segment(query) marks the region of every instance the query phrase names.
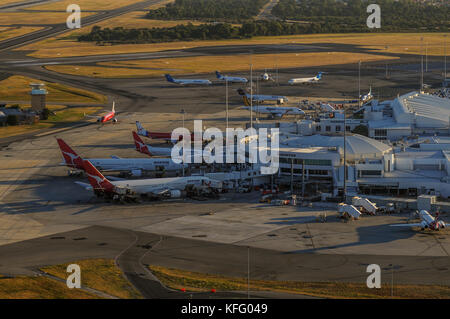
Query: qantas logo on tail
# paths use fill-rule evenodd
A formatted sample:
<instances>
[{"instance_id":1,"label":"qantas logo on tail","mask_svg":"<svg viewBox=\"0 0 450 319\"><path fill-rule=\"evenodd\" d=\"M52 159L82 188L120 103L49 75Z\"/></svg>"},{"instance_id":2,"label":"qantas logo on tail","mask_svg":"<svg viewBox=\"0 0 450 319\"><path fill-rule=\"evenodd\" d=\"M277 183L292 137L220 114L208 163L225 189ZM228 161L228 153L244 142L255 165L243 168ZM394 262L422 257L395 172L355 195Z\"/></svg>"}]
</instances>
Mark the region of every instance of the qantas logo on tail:
<instances>
[{"instance_id":1,"label":"qantas logo on tail","mask_svg":"<svg viewBox=\"0 0 450 319\"><path fill-rule=\"evenodd\" d=\"M133 131L133 136L136 148L137 151L141 153L146 154L150 156L152 156L152 155L148 147L142 140L138 135L137 133Z\"/></svg>"},{"instance_id":2,"label":"qantas logo on tail","mask_svg":"<svg viewBox=\"0 0 450 319\"><path fill-rule=\"evenodd\" d=\"M70 167L80 169L84 169L82 161L83 161L81 157L68 145L61 139L57 139L63 158L67 166Z\"/></svg>"},{"instance_id":3,"label":"qantas logo on tail","mask_svg":"<svg viewBox=\"0 0 450 319\"><path fill-rule=\"evenodd\" d=\"M102 175L88 160L84 160L83 163L84 168L89 181L94 190L100 190L108 192L114 192L115 188L113 184Z\"/></svg>"}]
</instances>

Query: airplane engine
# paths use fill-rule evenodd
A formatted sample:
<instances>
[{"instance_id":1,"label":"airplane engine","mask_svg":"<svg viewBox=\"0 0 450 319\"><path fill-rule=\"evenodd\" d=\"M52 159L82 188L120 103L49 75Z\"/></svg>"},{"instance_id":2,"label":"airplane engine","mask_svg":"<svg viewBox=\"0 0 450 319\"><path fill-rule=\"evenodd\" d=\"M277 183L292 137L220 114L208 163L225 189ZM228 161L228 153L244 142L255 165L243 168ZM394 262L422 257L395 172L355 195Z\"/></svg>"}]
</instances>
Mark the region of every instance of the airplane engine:
<instances>
[{"instance_id":1,"label":"airplane engine","mask_svg":"<svg viewBox=\"0 0 450 319\"><path fill-rule=\"evenodd\" d=\"M142 170L131 170L131 175L134 177L141 177L142 175Z\"/></svg>"},{"instance_id":2,"label":"airplane engine","mask_svg":"<svg viewBox=\"0 0 450 319\"><path fill-rule=\"evenodd\" d=\"M117 123L118 119L117 121L117 118L113 118L113 122L116 123Z\"/></svg>"},{"instance_id":3,"label":"airplane engine","mask_svg":"<svg viewBox=\"0 0 450 319\"><path fill-rule=\"evenodd\" d=\"M170 191L170 198L181 198L181 191L179 190L174 190Z\"/></svg>"}]
</instances>

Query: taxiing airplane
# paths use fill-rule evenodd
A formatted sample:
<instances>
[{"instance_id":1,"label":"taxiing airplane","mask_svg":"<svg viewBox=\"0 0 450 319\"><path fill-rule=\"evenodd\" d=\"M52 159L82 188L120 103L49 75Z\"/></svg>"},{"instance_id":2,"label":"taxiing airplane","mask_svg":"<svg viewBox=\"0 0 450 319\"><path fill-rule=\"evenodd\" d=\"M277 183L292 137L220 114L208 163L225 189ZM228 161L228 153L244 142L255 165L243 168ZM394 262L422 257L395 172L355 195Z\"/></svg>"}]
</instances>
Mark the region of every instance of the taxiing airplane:
<instances>
[{"instance_id":1,"label":"taxiing airplane","mask_svg":"<svg viewBox=\"0 0 450 319\"><path fill-rule=\"evenodd\" d=\"M96 158L88 159L96 168L102 171L127 172L136 177L142 176L142 173L146 171L181 170L183 169L183 164L176 164L169 158L121 158L114 156L110 158ZM80 170L84 170L83 159L62 139L58 138L57 141L59 145L64 161L62 164L74 169Z\"/></svg>"},{"instance_id":2,"label":"taxiing airplane","mask_svg":"<svg viewBox=\"0 0 450 319\"><path fill-rule=\"evenodd\" d=\"M83 160L83 166L89 181L90 185L80 182L75 182L89 190L93 190L97 196L103 195L110 198L123 200L129 198L135 198L136 196L147 197L164 197L177 198L181 197L181 191L185 190L188 186L198 187L221 188L220 182L211 179L203 176L176 177L174 178L161 178L134 180L130 180L110 181L95 168L89 160Z\"/></svg>"},{"instance_id":3,"label":"taxiing airplane","mask_svg":"<svg viewBox=\"0 0 450 319\"><path fill-rule=\"evenodd\" d=\"M105 123L111 120L112 120L113 123L116 123L117 121L115 107L115 103L113 100L112 109L111 111L105 111L109 113L107 113L101 116L102 117L97 117L97 121L97 122L101 123ZM90 117L95 117L97 116L87 116Z\"/></svg>"},{"instance_id":4,"label":"taxiing airplane","mask_svg":"<svg viewBox=\"0 0 450 319\"><path fill-rule=\"evenodd\" d=\"M182 85L210 85L213 83L212 82L208 80L196 79L177 79L173 78L170 74L166 74L165 76L167 81L175 84Z\"/></svg>"},{"instance_id":5,"label":"taxiing airplane","mask_svg":"<svg viewBox=\"0 0 450 319\"><path fill-rule=\"evenodd\" d=\"M275 101L281 103L288 101L288 98L284 96L268 95L252 95L247 93L242 89L238 89L238 94L249 100L252 98L253 102L260 103L262 103L266 101ZM245 103L245 98L244 101Z\"/></svg>"},{"instance_id":6,"label":"taxiing airplane","mask_svg":"<svg viewBox=\"0 0 450 319\"><path fill-rule=\"evenodd\" d=\"M372 91L371 86L369 92L361 97L360 96L361 101L363 104L368 102L373 99Z\"/></svg>"},{"instance_id":7,"label":"taxiing airplane","mask_svg":"<svg viewBox=\"0 0 450 319\"><path fill-rule=\"evenodd\" d=\"M280 118L284 116L285 115L304 115L305 113L304 111L299 108L293 107L281 107L273 106L275 107L263 106L253 106L253 112L264 114L269 114L273 117L277 117ZM246 106L241 109L249 110L251 106Z\"/></svg>"},{"instance_id":8,"label":"taxiing airplane","mask_svg":"<svg viewBox=\"0 0 450 319\"><path fill-rule=\"evenodd\" d=\"M303 84L314 83L319 82L322 78L322 72L319 72L317 76L309 78L294 78L289 80L288 82L290 85L299 84Z\"/></svg>"},{"instance_id":9,"label":"taxiing airplane","mask_svg":"<svg viewBox=\"0 0 450 319\"><path fill-rule=\"evenodd\" d=\"M246 83L249 81L245 78L241 77L234 77L226 76L222 75L219 71L216 71L216 75L218 79L225 82L234 83Z\"/></svg>"},{"instance_id":10,"label":"taxiing airplane","mask_svg":"<svg viewBox=\"0 0 450 319\"><path fill-rule=\"evenodd\" d=\"M428 229L438 231L441 229L448 227L450 224L446 224L443 220L439 220L439 216L437 213L435 218L430 213L425 210L420 210L419 214L421 221L420 223L397 224L395 224L389 226L398 227L420 227L422 231L423 230Z\"/></svg>"}]
</instances>

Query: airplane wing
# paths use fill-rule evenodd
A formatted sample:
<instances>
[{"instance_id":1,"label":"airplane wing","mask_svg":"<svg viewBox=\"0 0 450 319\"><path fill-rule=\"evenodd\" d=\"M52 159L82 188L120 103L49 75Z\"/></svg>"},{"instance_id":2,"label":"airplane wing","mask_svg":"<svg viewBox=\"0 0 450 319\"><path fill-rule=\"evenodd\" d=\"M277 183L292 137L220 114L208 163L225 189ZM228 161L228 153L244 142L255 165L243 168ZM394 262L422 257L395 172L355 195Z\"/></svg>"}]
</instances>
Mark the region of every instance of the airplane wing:
<instances>
[{"instance_id":1,"label":"airplane wing","mask_svg":"<svg viewBox=\"0 0 450 319\"><path fill-rule=\"evenodd\" d=\"M411 223L407 224L394 224L388 226L397 227L423 227L423 224L419 223Z\"/></svg>"},{"instance_id":2,"label":"airplane wing","mask_svg":"<svg viewBox=\"0 0 450 319\"><path fill-rule=\"evenodd\" d=\"M76 184L83 187L84 188L89 191L92 191L92 186L89 184L81 182L76 181L75 184Z\"/></svg>"}]
</instances>

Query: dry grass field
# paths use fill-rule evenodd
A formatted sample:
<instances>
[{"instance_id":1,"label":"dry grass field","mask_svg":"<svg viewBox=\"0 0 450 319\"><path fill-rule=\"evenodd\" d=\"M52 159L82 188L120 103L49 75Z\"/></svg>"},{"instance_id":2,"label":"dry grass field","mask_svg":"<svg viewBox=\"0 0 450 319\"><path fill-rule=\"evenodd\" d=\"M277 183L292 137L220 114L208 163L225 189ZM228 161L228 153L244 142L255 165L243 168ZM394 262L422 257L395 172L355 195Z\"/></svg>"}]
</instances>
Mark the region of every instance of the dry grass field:
<instances>
[{"instance_id":1,"label":"dry grass field","mask_svg":"<svg viewBox=\"0 0 450 319\"><path fill-rule=\"evenodd\" d=\"M420 53L428 45L428 55L443 55L444 49L444 33L429 33L425 34L413 33L371 34L365 33L363 34L323 34L265 37L257 37L250 39L222 40L218 41L185 41L164 43L146 44L129 44L109 46L99 46L92 42L78 42L75 37L69 34L65 34L58 37L27 45L15 50L32 50L31 56L39 58L62 57L107 54L118 54L152 52L190 48L202 46L210 46L264 44L320 44L329 43L358 45L367 48L383 52L395 53L416 54ZM421 38L423 37L423 45L421 48ZM72 32L80 33L80 29ZM89 32L90 28L85 31Z\"/></svg>"},{"instance_id":2,"label":"dry grass field","mask_svg":"<svg viewBox=\"0 0 450 319\"><path fill-rule=\"evenodd\" d=\"M30 89L29 83L44 83L48 92L47 101L52 102L63 102L67 103L71 102L101 104L106 102L107 98L103 95L85 90L72 87L56 83L52 83L22 76L14 75L0 82L0 96L3 101L29 101L30 97L29 93Z\"/></svg>"},{"instance_id":3,"label":"dry grass field","mask_svg":"<svg viewBox=\"0 0 450 319\"><path fill-rule=\"evenodd\" d=\"M32 25L53 24L64 23L69 15L65 12L34 12L32 13L24 11L22 12L0 12L0 20L2 25L14 25L18 24L23 25ZM96 13L88 12L82 12L82 17L91 15Z\"/></svg>"},{"instance_id":4,"label":"dry grass field","mask_svg":"<svg viewBox=\"0 0 450 319\"><path fill-rule=\"evenodd\" d=\"M58 125L71 122L75 122L83 120L87 115L91 115L103 109L100 107L70 107L63 105L47 105L48 109L49 109L54 113L50 115L48 120L43 120L38 123L31 125L24 125L10 126L0 127L0 138L4 138L14 136L25 134L33 133L43 129L47 129L52 128ZM23 109L29 108L31 106L23 103L18 105Z\"/></svg>"},{"instance_id":5,"label":"dry grass field","mask_svg":"<svg viewBox=\"0 0 450 319\"><path fill-rule=\"evenodd\" d=\"M109 10L118 8L133 4L143 0L116 0L112 1L98 0L79 0L75 1L71 0L62 0L62 1L46 3L27 8L29 10L56 10L65 12L68 5L75 3L80 6L82 11L86 11L87 10L91 11L99 10L97 11L105 10Z\"/></svg>"},{"instance_id":6,"label":"dry grass field","mask_svg":"<svg viewBox=\"0 0 450 319\"><path fill-rule=\"evenodd\" d=\"M125 299L130 299L141 298L140 294L138 293L124 277L120 269L115 265L113 260L101 259L92 259L88 260L83 260L70 263L42 268L43 271L49 274L63 279L67 278L67 274L66 269L69 264L79 264L81 271L81 281L82 285L96 290L104 292L110 295Z\"/></svg>"},{"instance_id":7,"label":"dry grass field","mask_svg":"<svg viewBox=\"0 0 450 319\"><path fill-rule=\"evenodd\" d=\"M250 280L250 291L274 291L288 293L307 295L314 297L333 298L360 298L364 299L371 298L391 298L391 289L390 285L384 285L379 289L369 289L365 284L359 283L346 283L324 282L312 283L308 282L286 281ZM184 288L188 291L209 291L214 288L217 291L247 291L247 279L221 276L208 274L204 274L188 271L157 266L149 266L152 273L168 287L179 290ZM450 287L446 286L404 285L394 285L393 298L418 299L434 298L450 299Z\"/></svg>"},{"instance_id":8,"label":"dry grass field","mask_svg":"<svg viewBox=\"0 0 450 319\"><path fill-rule=\"evenodd\" d=\"M128 77L151 76L160 76L166 73L179 74L211 73L218 69L223 72L232 71L248 71L251 60L254 69L264 69L268 65L277 64L279 68L283 68L340 64L355 63L360 60L364 62L391 59L393 58L376 55L335 52L322 52L320 53L297 53L270 54L252 55L244 55L208 56L162 59L143 60L100 63L96 66L52 65L45 67L49 70L61 73L103 78Z\"/></svg>"},{"instance_id":9,"label":"dry grass field","mask_svg":"<svg viewBox=\"0 0 450 319\"><path fill-rule=\"evenodd\" d=\"M39 276L41 277L20 277L8 278L4 277L0 278L0 299L95 299L100 297L79 289L69 289L65 283Z\"/></svg>"}]
</instances>

